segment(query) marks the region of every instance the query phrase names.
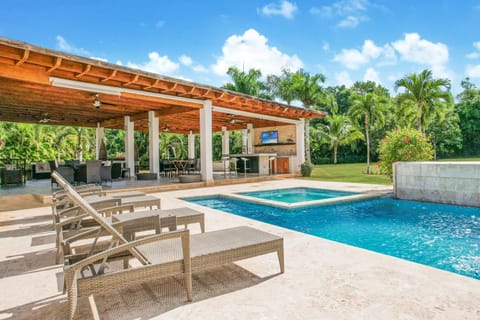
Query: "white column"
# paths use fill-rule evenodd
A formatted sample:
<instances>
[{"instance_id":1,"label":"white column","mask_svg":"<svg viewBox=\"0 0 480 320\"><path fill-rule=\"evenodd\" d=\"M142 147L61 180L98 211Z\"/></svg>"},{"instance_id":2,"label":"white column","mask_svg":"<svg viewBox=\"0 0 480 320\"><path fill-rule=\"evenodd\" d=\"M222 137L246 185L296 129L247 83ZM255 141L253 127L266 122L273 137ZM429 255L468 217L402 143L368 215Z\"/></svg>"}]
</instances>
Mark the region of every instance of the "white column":
<instances>
[{"instance_id":1,"label":"white column","mask_svg":"<svg viewBox=\"0 0 480 320\"><path fill-rule=\"evenodd\" d=\"M212 143L212 104L211 100L207 100L203 102L203 107L200 111L200 153L201 171L201 175L202 181L204 181L208 184L212 184L213 182Z\"/></svg>"},{"instance_id":2,"label":"white column","mask_svg":"<svg viewBox=\"0 0 480 320\"><path fill-rule=\"evenodd\" d=\"M195 136L192 132L192 130L190 130L188 136L188 159L195 159Z\"/></svg>"},{"instance_id":3,"label":"white column","mask_svg":"<svg viewBox=\"0 0 480 320\"><path fill-rule=\"evenodd\" d=\"M303 117L300 123L296 125L296 159L297 157L296 165L292 168L294 168L294 172L300 172L300 168L301 164L305 162L305 155L304 134L304 130L305 125Z\"/></svg>"},{"instance_id":4,"label":"white column","mask_svg":"<svg viewBox=\"0 0 480 320\"><path fill-rule=\"evenodd\" d=\"M149 165L150 173L156 173L158 178L159 171L159 119L155 115L155 111L148 111L149 127Z\"/></svg>"},{"instance_id":5,"label":"white column","mask_svg":"<svg viewBox=\"0 0 480 320\"><path fill-rule=\"evenodd\" d=\"M97 122L96 133L96 155L95 159L99 160L100 154L101 143L104 139L105 136L103 127L101 127L99 122Z\"/></svg>"},{"instance_id":6,"label":"white column","mask_svg":"<svg viewBox=\"0 0 480 320\"><path fill-rule=\"evenodd\" d=\"M253 124L249 123L248 125L247 123L247 153L250 154L254 153L254 133Z\"/></svg>"},{"instance_id":7,"label":"white column","mask_svg":"<svg viewBox=\"0 0 480 320\"><path fill-rule=\"evenodd\" d=\"M247 144L248 138L247 129L242 129L241 134L242 132L242 154L247 154L248 149L247 148Z\"/></svg>"},{"instance_id":8,"label":"white column","mask_svg":"<svg viewBox=\"0 0 480 320\"><path fill-rule=\"evenodd\" d=\"M229 131L228 131L226 126L222 126L222 155L228 155L230 154L229 139Z\"/></svg>"},{"instance_id":9,"label":"white column","mask_svg":"<svg viewBox=\"0 0 480 320\"><path fill-rule=\"evenodd\" d=\"M134 122L130 120L130 116L125 116L125 155L126 167L129 168L130 172L129 171L130 178L133 178L135 174L135 170L134 147Z\"/></svg>"}]
</instances>

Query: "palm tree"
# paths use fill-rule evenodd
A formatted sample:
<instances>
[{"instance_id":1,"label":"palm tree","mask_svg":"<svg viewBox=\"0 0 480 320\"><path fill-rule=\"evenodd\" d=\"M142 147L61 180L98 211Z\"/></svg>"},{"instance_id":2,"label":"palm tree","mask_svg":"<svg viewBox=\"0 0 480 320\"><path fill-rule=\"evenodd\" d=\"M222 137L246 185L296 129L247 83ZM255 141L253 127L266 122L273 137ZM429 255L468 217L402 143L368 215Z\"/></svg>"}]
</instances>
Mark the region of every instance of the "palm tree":
<instances>
[{"instance_id":1,"label":"palm tree","mask_svg":"<svg viewBox=\"0 0 480 320\"><path fill-rule=\"evenodd\" d=\"M286 104L290 105L292 101L296 99L296 95L293 76L295 75L287 68L283 68L281 76L271 75L267 76L267 86L270 92L275 96L286 102Z\"/></svg>"},{"instance_id":2,"label":"palm tree","mask_svg":"<svg viewBox=\"0 0 480 320\"><path fill-rule=\"evenodd\" d=\"M398 95L398 99L399 103L412 103L416 110L416 119L418 130L424 133L425 129L426 123L431 116L435 113L435 109L441 102L450 103L452 99L450 91L450 81L447 79L433 79L431 70L424 70L418 74L414 73L407 75L403 78L396 81L394 85L395 92L400 88L404 88L404 92Z\"/></svg>"},{"instance_id":3,"label":"palm tree","mask_svg":"<svg viewBox=\"0 0 480 320\"><path fill-rule=\"evenodd\" d=\"M325 76L321 74L317 74L311 75L303 70L301 69L294 73L292 78L295 91L295 95L298 100L302 102L305 109L310 109L314 106L319 104L322 99L324 95L321 85L325 80ZM310 149L310 123L309 119L305 119L305 162L311 162Z\"/></svg>"},{"instance_id":4,"label":"palm tree","mask_svg":"<svg viewBox=\"0 0 480 320\"><path fill-rule=\"evenodd\" d=\"M228 69L227 73L232 79L233 83L228 83L221 87L226 89L262 98L267 99L272 99L266 92L266 85L260 80L262 76L261 71L257 69L251 69L246 73L245 71L241 71L233 66Z\"/></svg>"},{"instance_id":5,"label":"palm tree","mask_svg":"<svg viewBox=\"0 0 480 320\"><path fill-rule=\"evenodd\" d=\"M383 107L386 101L379 96L377 96L371 92L364 94L357 94L352 96L352 104L349 110L349 115L354 119L360 120L363 119L365 130L365 134L367 149L367 174L370 174L370 127L376 120L381 126L384 122L384 114L385 110Z\"/></svg>"}]
</instances>

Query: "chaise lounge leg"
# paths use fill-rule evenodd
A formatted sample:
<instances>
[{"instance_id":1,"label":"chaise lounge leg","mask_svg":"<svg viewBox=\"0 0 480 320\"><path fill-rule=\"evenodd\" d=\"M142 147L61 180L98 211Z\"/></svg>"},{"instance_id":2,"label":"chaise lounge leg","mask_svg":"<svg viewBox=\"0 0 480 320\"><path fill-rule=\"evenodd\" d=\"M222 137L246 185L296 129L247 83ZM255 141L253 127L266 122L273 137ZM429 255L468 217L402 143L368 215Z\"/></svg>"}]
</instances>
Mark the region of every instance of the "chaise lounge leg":
<instances>
[{"instance_id":1,"label":"chaise lounge leg","mask_svg":"<svg viewBox=\"0 0 480 320\"><path fill-rule=\"evenodd\" d=\"M277 251L278 261L279 259L280 271L282 273L284 273L285 269L284 264L284 255L283 242L282 245Z\"/></svg>"}]
</instances>

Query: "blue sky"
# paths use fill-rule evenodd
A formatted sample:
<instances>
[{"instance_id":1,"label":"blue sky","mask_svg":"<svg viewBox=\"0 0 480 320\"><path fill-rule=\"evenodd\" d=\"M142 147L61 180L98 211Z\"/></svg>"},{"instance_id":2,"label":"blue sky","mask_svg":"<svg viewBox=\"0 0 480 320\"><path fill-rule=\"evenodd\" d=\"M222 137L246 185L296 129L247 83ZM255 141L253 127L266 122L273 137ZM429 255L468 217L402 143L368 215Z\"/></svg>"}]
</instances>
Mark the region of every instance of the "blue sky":
<instances>
[{"instance_id":1,"label":"blue sky","mask_svg":"<svg viewBox=\"0 0 480 320\"><path fill-rule=\"evenodd\" d=\"M433 70L434 76L451 78L453 93L460 92L460 81L467 76L480 88L480 0L416 0L391 1L383 0L282 1L214 1L153 1L101 1L18 0L3 2L0 14L0 36L23 41L49 48L129 66L210 85L219 86L229 80L225 73L231 64L244 69L259 68L263 75L279 73L283 66L294 70L302 68L311 73L323 73L327 79L326 85L351 84L356 81L372 80L385 86L392 92L394 81L409 73L418 72L426 68Z\"/></svg>"}]
</instances>

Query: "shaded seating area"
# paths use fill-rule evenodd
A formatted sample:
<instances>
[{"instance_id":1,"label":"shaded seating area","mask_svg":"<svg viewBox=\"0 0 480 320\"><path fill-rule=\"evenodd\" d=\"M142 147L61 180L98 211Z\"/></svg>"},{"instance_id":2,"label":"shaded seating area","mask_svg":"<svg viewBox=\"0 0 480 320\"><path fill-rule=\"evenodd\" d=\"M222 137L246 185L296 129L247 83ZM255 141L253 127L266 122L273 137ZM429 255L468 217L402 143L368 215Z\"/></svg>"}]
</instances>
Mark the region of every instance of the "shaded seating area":
<instances>
[{"instance_id":1,"label":"shaded seating area","mask_svg":"<svg viewBox=\"0 0 480 320\"><path fill-rule=\"evenodd\" d=\"M11 159L0 159L0 184L3 186L13 184L25 184L26 180L26 176L25 159Z\"/></svg>"},{"instance_id":2,"label":"shaded seating area","mask_svg":"<svg viewBox=\"0 0 480 320\"><path fill-rule=\"evenodd\" d=\"M149 224L155 230L156 234L133 240L128 225L113 224L92 207L71 185L58 174L54 172L53 176L64 189L69 199L98 224L97 229L92 229L89 233L106 235L111 241L111 245L105 249L94 250L98 241L92 241L90 253L78 259L65 259L64 274L69 309L68 318L73 319L75 315L79 298L99 294L103 294L109 291L126 288L135 284L177 275L183 277L186 296L189 301L193 300L192 273L228 264L236 261L270 253L276 253L279 261L280 273L284 273L283 238L249 227L238 227L196 234L190 234L189 229L175 230L180 218L174 215L161 218L154 216ZM161 233L162 228L167 228L171 231Z\"/></svg>"}]
</instances>

